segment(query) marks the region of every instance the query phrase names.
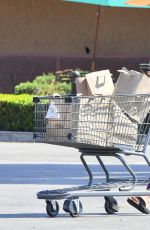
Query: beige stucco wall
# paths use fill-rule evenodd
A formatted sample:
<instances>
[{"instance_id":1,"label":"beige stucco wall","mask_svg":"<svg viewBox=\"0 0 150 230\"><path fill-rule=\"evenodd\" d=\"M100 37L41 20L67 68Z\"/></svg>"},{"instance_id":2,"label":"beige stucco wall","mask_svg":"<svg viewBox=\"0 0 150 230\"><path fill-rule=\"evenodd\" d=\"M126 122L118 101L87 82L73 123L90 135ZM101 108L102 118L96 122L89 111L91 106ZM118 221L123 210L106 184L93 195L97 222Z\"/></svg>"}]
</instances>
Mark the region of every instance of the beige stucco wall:
<instances>
[{"instance_id":1,"label":"beige stucco wall","mask_svg":"<svg viewBox=\"0 0 150 230\"><path fill-rule=\"evenodd\" d=\"M43 54L63 56L63 55L70 56L74 55L85 56L87 55L83 47L88 46L92 52L94 39L96 19L96 12L97 8L96 6L63 2L59 0L0 0L0 54ZM105 8L101 14L99 36L97 50L97 55L130 56L150 56L150 31L149 27L150 23L150 10L142 9Z\"/></svg>"}]
</instances>

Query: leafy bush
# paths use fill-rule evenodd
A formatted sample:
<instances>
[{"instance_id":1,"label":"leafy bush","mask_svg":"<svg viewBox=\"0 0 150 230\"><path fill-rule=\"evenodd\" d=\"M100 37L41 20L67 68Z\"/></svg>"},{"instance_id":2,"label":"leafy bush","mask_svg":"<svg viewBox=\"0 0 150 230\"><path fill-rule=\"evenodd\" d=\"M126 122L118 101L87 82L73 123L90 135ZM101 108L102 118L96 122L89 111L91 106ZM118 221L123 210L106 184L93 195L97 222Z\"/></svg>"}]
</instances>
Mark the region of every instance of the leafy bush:
<instances>
[{"instance_id":1,"label":"leafy bush","mask_svg":"<svg viewBox=\"0 0 150 230\"><path fill-rule=\"evenodd\" d=\"M34 98L30 95L14 95L4 94L0 94L0 130L8 131L33 131L33 126L34 126L33 122L33 118L34 118L32 98Z\"/></svg>"},{"instance_id":2,"label":"leafy bush","mask_svg":"<svg viewBox=\"0 0 150 230\"><path fill-rule=\"evenodd\" d=\"M55 81L56 76L52 73L47 74L49 75L44 74L36 77L34 81L32 82L39 84L49 84Z\"/></svg>"},{"instance_id":3,"label":"leafy bush","mask_svg":"<svg viewBox=\"0 0 150 230\"><path fill-rule=\"evenodd\" d=\"M45 87L42 87L42 91L43 93L45 89L46 89L45 94L46 96L46 94L51 95L55 93L57 93L61 95L68 95L71 91L71 84L70 84L63 82L64 83L58 82L54 82L54 83L49 84L51 85L45 85ZM45 88L46 86L47 88Z\"/></svg>"},{"instance_id":4,"label":"leafy bush","mask_svg":"<svg viewBox=\"0 0 150 230\"><path fill-rule=\"evenodd\" d=\"M47 75L43 74L42 76L38 76L31 82L27 82L21 83L15 87L15 94L23 94L40 95L51 95L55 93L61 94L62 95L69 94L71 90L71 84L69 83L70 84L63 82L63 83L55 81L56 76L52 73Z\"/></svg>"},{"instance_id":5,"label":"leafy bush","mask_svg":"<svg viewBox=\"0 0 150 230\"><path fill-rule=\"evenodd\" d=\"M37 91L39 86L36 82L32 82L26 81L28 82L21 83L15 87L15 94L34 94L32 95L36 94Z\"/></svg>"}]
</instances>

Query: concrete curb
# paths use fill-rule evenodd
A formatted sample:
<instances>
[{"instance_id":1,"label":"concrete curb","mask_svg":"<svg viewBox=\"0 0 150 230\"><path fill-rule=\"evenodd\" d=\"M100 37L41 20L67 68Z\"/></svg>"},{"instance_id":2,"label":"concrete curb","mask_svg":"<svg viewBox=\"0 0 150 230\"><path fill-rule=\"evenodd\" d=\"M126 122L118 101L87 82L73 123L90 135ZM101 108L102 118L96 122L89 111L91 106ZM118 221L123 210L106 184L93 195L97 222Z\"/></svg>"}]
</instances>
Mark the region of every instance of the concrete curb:
<instances>
[{"instance_id":1,"label":"concrete curb","mask_svg":"<svg viewBox=\"0 0 150 230\"><path fill-rule=\"evenodd\" d=\"M33 142L33 132L23 132L7 131L0 131L0 142Z\"/></svg>"}]
</instances>

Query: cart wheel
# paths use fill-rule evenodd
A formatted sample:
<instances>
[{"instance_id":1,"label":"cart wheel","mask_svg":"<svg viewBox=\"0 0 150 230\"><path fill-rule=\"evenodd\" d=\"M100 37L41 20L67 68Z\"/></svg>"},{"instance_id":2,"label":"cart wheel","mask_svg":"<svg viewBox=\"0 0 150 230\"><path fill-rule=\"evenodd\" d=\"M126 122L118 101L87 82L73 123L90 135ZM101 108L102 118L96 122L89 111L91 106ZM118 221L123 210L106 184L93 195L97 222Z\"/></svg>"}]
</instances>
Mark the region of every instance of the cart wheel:
<instances>
[{"instance_id":1,"label":"cart wheel","mask_svg":"<svg viewBox=\"0 0 150 230\"><path fill-rule=\"evenodd\" d=\"M82 211L83 208L82 205L81 201L77 198L73 199L68 199L64 201L63 209L64 211L69 213L71 217L78 217Z\"/></svg>"},{"instance_id":2,"label":"cart wheel","mask_svg":"<svg viewBox=\"0 0 150 230\"><path fill-rule=\"evenodd\" d=\"M118 205L117 200L112 197L105 197L105 207L104 205L105 210L107 213L112 215L116 213L114 212L118 212L119 210L119 209Z\"/></svg>"},{"instance_id":3,"label":"cart wheel","mask_svg":"<svg viewBox=\"0 0 150 230\"><path fill-rule=\"evenodd\" d=\"M46 201L47 205L46 206L46 210L47 214L51 217L56 217L58 215L59 211L59 205L57 201Z\"/></svg>"}]
</instances>

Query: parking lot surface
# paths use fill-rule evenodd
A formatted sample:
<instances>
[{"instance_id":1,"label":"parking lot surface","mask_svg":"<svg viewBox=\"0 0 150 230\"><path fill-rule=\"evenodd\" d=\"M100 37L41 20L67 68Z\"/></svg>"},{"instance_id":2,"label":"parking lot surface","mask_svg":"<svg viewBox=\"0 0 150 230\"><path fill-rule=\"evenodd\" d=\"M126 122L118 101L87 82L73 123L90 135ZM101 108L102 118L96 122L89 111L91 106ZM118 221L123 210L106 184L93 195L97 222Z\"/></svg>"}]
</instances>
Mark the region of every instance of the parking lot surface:
<instances>
[{"instance_id":1,"label":"parking lot surface","mask_svg":"<svg viewBox=\"0 0 150 230\"><path fill-rule=\"evenodd\" d=\"M82 198L80 199L83 205L83 213L77 218L72 218L62 210L63 200L59 201L60 205L60 212L58 216L54 218L49 218L45 212L46 205L43 200L37 200L36 195L38 191L50 189L67 187L85 184L88 182L88 178L83 166L80 162L80 153L75 149L64 147L44 144L26 143L0 143L1 154L0 155L0 229L7 230L11 229L18 230L28 230L32 229L45 230L49 229L53 230L66 229L84 229L88 230L93 229L119 229L123 230L132 229L140 229L149 230L150 216L142 214L132 207L127 204L126 199L128 197L116 197L120 207L119 213L112 215L107 214L104 209L104 197L92 198ZM150 177L150 173L149 169L141 158L135 157L129 157L129 163L138 174L143 176ZM108 157L105 161L105 163L114 176L119 170L121 174L125 173L121 165L116 159L112 159ZM100 180L104 180L104 175L101 170L99 175L99 166L93 157L89 157L89 162L95 174L100 176ZM150 147L147 153L150 157Z\"/></svg>"}]
</instances>

